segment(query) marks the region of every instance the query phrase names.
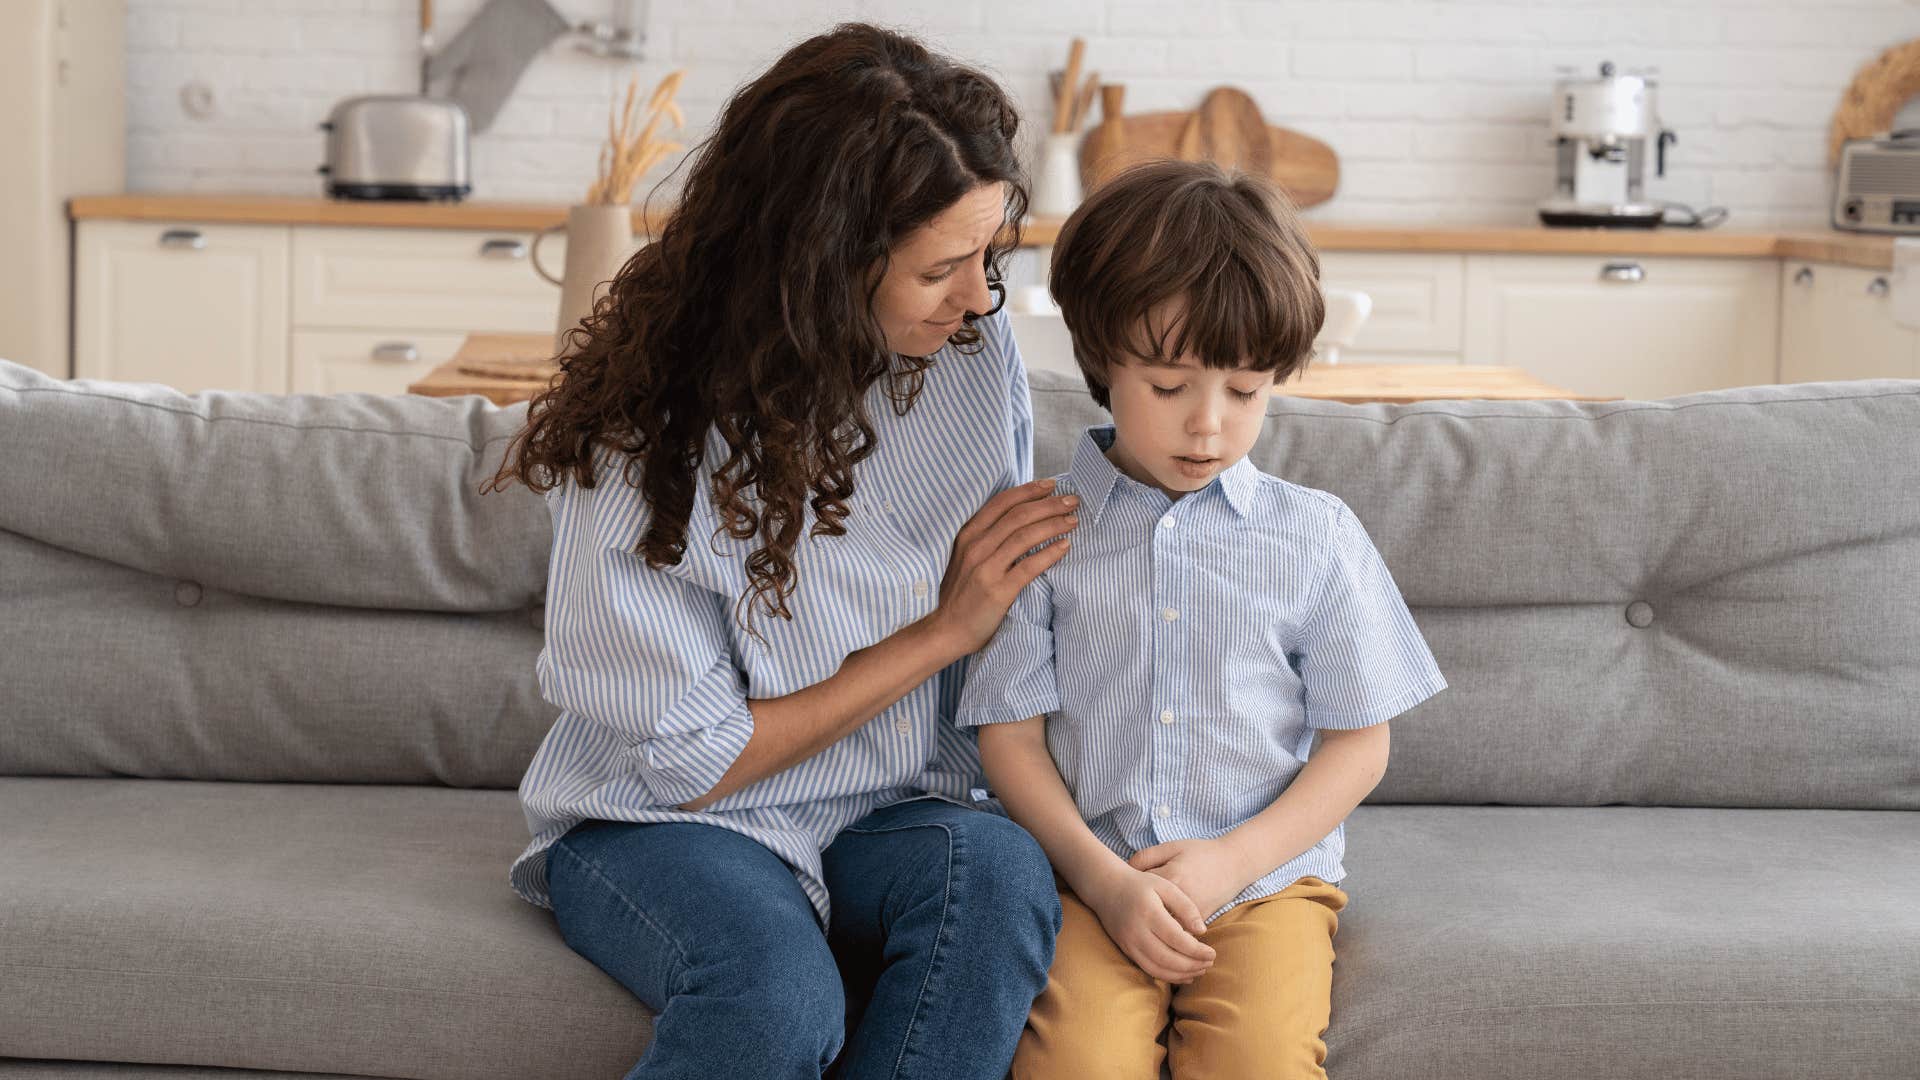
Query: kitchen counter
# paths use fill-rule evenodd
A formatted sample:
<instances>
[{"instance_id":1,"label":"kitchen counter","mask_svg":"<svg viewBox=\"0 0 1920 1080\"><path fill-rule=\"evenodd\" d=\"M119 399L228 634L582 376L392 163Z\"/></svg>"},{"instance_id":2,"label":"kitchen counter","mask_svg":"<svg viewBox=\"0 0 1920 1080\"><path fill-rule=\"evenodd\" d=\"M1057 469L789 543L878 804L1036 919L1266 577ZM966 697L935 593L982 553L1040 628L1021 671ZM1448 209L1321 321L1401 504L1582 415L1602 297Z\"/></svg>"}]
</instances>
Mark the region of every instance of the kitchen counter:
<instances>
[{"instance_id":1,"label":"kitchen counter","mask_svg":"<svg viewBox=\"0 0 1920 1080\"><path fill-rule=\"evenodd\" d=\"M1553 229L1537 226L1380 227L1308 223L1309 236L1320 249L1330 251L1443 252L1793 258L1879 270L1891 269L1893 238L1828 230L1742 231L1722 228L1705 230L1672 228L1649 230ZM68 205L73 220L171 221L532 231L563 222L567 208L559 204L474 201L458 203L363 202L326 199L236 195L125 194L74 198ZM1059 219L1035 219L1023 231L1023 247L1049 246L1058 235ZM636 207L633 224L640 234L665 218L665 210L644 216Z\"/></svg>"}]
</instances>

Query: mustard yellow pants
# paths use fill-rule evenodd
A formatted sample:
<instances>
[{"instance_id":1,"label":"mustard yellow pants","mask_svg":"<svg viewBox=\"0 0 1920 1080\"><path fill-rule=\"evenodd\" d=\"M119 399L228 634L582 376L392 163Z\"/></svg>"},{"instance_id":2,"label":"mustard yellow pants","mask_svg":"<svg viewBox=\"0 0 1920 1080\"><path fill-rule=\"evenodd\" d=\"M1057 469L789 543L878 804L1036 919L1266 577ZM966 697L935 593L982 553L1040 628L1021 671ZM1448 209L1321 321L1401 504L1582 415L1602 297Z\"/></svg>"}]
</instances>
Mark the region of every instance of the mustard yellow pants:
<instances>
[{"instance_id":1,"label":"mustard yellow pants","mask_svg":"<svg viewBox=\"0 0 1920 1080\"><path fill-rule=\"evenodd\" d=\"M1060 891L1064 918L1046 988L1034 1004L1013 1063L1013 1080L1157 1080L1165 1058L1176 1080L1325 1078L1323 1037L1329 1023L1334 934L1348 898L1340 888L1306 876L1278 894L1232 908L1209 926L1202 939L1217 952L1213 967L1189 984L1174 985L1145 974L1109 938L1094 912L1067 890Z\"/></svg>"}]
</instances>

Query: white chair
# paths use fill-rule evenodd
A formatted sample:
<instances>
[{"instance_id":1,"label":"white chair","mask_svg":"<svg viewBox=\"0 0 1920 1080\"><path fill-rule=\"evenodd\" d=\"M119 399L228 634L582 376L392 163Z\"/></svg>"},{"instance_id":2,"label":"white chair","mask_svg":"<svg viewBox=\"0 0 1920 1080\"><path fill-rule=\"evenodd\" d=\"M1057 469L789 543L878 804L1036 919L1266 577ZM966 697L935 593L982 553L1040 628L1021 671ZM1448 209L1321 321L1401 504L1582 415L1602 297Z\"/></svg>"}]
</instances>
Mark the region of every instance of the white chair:
<instances>
[{"instance_id":1,"label":"white chair","mask_svg":"<svg viewBox=\"0 0 1920 1080\"><path fill-rule=\"evenodd\" d=\"M1370 315L1372 307L1371 295L1358 290L1339 288L1324 288L1325 316L1322 328L1314 343L1314 351L1317 362L1331 365L1339 363L1341 350L1352 345L1361 327Z\"/></svg>"}]
</instances>

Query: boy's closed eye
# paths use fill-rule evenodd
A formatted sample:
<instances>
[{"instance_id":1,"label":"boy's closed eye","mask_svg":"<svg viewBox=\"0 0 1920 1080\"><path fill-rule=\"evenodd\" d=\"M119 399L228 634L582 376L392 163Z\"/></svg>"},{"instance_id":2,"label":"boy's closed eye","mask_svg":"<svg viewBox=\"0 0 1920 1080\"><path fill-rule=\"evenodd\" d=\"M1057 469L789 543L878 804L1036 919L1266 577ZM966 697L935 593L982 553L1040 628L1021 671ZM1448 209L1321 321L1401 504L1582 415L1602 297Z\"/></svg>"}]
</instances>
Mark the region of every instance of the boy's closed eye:
<instances>
[{"instance_id":1,"label":"boy's closed eye","mask_svg":"<svg viewBox=\"0 0 1920 1080\"><path fill-rule=\"evenodd\" d=\"M1157 383L1151 383L1155 396L1166 398L1172 398L1176 397L1187 388L1187 384L1183 383L1173 386L1163 386ZM1243 390L1233 387L1227 387L1228 391L1239 400L1246 402L1252 402L1258 394L1259 390Z\"/></svg>"}]
</instances>

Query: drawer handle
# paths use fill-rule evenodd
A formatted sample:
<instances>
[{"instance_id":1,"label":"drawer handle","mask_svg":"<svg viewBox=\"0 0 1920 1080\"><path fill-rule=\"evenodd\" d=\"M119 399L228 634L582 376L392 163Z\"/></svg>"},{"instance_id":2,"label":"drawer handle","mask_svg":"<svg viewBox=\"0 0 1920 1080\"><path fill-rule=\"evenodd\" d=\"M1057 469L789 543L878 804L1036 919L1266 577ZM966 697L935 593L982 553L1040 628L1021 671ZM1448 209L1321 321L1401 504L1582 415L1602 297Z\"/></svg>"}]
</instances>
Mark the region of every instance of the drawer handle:
<instances>
[{"instance_id":1,"label":"drawer handle","mask_svg":"<svg viewBox=\"0 0 1920 1080\"><path fill-rule=\"evenodd\" d=\"M159 240L160 247L187 250L205 250L206 240L201 231L189 229L171 229L163 232Z\"/></svg>"},{"instance_id":2,"label":"drawer handle","mask_svg":"<svg viewBox=\"0 0 1920 1080\"><path fill-rule=\"evenodd\" d=\"M1601 280L1634 283L1645 280L1645 271L1640 264L1632 262L1605 263L1600 272Z\"/></svg>"},{"instance_id":3,"label":"drawer handle","mask_svg":"<svg viewBox=\"0 0 1920 1080\"><path fill-rule=\"evenodd\" d=\"M384 363L409 363L418 362L420 352L414 344L402 342L378 344L372 351L371 356L374 361Z\"/></svg>"},{"instance_id":4,"label":"drawer handle","mask_svg":"<svg viewBox=\"0 0 1920 1080\"><path fill-rule=\"evenodd\" d=\"M528 250L525 241L514 239L490 239L483 242L480 251L481 257L506 260L518 260L526 257Z\"/></svg>"},{"instance_id":5,"label":"drawer handle","mask_svg":"<svg viewBox=\"0 0 1920 1080\"><path fill-rule=\"evenodd\" d=\"M1814 273L1812 269L1808 267L1802 267L1795 274L1792 280L1794 285L1801 286L1806 286L1811 284L1814 279Z\"/></svg>"},{"instance_id":6,"label":"drawer handle","mask_svg":"<svg viewBox=\"0 0 1920 1080\"><path fill-rule=\"evenodd\" d=\"M1884 276L1875 276L1866 287L1867 294L1874 297L1879 298L1887 296L1890 290L1888 279Z\"/></svg>"}]
</instances>

